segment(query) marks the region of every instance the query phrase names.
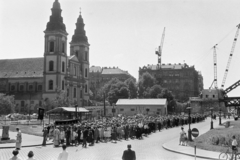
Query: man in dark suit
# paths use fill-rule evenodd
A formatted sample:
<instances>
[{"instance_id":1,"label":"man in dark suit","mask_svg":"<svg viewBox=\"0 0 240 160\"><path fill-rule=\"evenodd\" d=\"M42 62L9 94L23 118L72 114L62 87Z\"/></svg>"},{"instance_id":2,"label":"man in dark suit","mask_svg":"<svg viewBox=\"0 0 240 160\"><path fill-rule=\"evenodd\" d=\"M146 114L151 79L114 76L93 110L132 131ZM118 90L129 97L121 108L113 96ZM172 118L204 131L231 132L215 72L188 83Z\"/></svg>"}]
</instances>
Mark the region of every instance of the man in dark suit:
<instances>
[{"instance_id":1,"label":"man in dark suit","mask_svg":"<svg viewBox=\"0 0 240 160\"><path fill-rule=\"evenodd\" d=\"M136 158L135 151L131 150L131 145L127 145L128 150L125 150L123 153L122 160L136 160Z\"/></svg>"}]
</instances>

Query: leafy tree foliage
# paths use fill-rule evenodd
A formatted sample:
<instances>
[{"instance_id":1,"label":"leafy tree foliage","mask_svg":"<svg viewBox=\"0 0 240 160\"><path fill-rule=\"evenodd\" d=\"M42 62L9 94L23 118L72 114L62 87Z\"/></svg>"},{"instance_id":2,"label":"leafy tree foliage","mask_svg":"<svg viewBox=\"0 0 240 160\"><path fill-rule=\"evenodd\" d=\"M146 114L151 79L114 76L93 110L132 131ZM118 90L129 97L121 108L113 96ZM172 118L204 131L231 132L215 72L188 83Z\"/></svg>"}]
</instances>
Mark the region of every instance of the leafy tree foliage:
<instances>
[{"instance_id":1,"label":"leafy tree foliage","mask_svg":"<svg viewBox=\"0 0 240 160\"><path fill-rule=\"evenodd\" d=\"M15 107L14 100L14 96L10 95L11 96L4 94L0 93L0 114L4 115L7 114L13 113L15 111L14 108Z\"/></svg>"},{"instance_id":2,"label":"leafy tree foliage","mask_svg":"<svg viewBox=\"0 0 240 160\"><path fill-rule=\"evenodd\" d=\"M129 93L129 98L137 98L137 86L135 80L132 78L130 78L128 79L124 82L128 87Z\"/></svg>"}]
</instances>

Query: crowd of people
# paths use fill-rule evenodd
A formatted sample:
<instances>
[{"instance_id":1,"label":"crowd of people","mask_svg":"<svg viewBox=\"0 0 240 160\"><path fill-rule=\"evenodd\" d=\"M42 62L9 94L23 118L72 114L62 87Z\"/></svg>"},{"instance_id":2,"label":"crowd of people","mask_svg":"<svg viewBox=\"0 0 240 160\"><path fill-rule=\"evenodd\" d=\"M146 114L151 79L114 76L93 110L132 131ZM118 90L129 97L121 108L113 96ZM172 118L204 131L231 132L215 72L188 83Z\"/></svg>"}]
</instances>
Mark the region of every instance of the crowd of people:
<instances>
[{"instance_id":1,"label":"crowd of people","mask_svg":"<svg viewBox=\"0 0 240 160\"><path fill-rule=\"evenodd\" d=\"M153 116L141 115L134 116L130 116L126 117L122 116L109 118L105 118L100 120L90 121L83 121L76 124L51 125L44 127L43 134L43 146L46 145L47 138L53 139L53 143L55 147L65 144L68 146L75 146L82 145L82 147L87 147L87 143L89 143L89 146L93 146L95 143L104 142L106 143L111 141L112 142L117 143L117 141L132 139L143 139L143 136L148 136L150 133L174 127L187 125L189 121L188 116L182 115ZM197 123L203 121L208 116L204 114L192 114L190 119L191 123Z\"/></svg>"}]
</instances>

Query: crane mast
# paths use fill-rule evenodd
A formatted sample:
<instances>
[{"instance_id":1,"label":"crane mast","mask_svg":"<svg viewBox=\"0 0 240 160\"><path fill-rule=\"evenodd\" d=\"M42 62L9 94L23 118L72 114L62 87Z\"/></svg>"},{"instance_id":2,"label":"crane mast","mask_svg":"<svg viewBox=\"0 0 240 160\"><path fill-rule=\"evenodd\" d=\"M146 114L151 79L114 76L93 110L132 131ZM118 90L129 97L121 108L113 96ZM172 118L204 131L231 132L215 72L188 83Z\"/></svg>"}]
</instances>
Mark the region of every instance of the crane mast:
<instances>
[{"instance_id":1,"label":"crane mast","mask_svg":"<svg viewBox=\"0 0 240 160\"><path fill-rule=\"evenodd\" d=\"M217 90L218 87L217 82L217 59L216 48L217 44L213 47L214 49L213 57L214 65L214 86Z\"/></svg>"},{"instance_id":2,"label":"crane mast","mask_svg":"<svg viewBox=\"0 0 240 160\"><path fill-rule=\"evenodd\" d=\"M221 87L224 88L224 87L226 80L230 65L234 51L236 44L239 33L240 25L239 23L237 26L238 27L236 32L233 44L231 50L230 55L228 60L226 69L224 75Z\"/></svg>"},{"instance_id":3,"label":"crane mast","mask_svg":"<svg viewBox=\"0 0 240 160\"><path fill-rule=\"evenodd\" d=\"M161 66L161 60L162 56L163 46L165 34L165 26L163 32L160 46L159 46L157 51L155 52L158 56L158 62L157 65L158 63L158 68L162 67Z\"/></svg>"}]
</instances>

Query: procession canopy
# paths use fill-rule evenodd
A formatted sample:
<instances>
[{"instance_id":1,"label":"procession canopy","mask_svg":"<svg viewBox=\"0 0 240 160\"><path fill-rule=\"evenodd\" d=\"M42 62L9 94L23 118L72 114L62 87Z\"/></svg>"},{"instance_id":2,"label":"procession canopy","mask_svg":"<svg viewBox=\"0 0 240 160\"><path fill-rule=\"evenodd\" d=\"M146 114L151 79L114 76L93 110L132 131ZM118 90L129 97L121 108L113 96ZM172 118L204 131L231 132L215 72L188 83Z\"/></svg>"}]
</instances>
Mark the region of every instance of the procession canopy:
<instances>
[{"instance_id":1,"label":"procession canopy","mask_svg":"<svg viewBox=\"0 0 240 160\"><path fill-rule=\"evenodd\" d=\"M81 113L90 112L88 110L82 107L77 107L77 109L74 107L59 107L55 108L46 112L47 114L56 113L75 113L76 112Z\"/></svg>"}]
</instances>

